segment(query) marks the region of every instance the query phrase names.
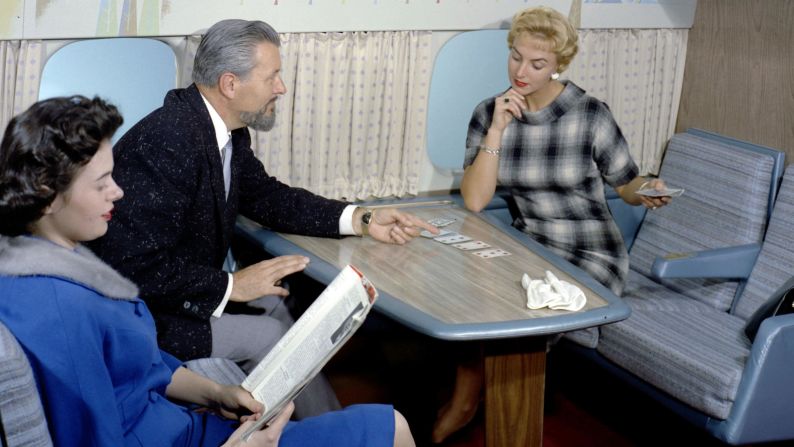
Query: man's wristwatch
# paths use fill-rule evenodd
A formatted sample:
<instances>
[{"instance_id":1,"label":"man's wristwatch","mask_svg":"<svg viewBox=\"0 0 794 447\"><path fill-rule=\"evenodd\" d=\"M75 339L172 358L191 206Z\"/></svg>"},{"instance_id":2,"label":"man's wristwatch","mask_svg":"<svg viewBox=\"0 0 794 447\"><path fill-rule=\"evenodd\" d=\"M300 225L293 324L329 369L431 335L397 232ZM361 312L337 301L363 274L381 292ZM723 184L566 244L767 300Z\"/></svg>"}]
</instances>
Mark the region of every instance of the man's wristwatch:
<instances>
[{"instance_id":1,"label":"man's wristwatch","mask_svg":"<svg viewBox=\"0 0 794 447\"><path fill-rule=\"evenodd\" d=\"M372 220L373 214L372 210L366 208L361 217L361 224L362 236L369 235L369 226Z\"/></svg>"}]
</instances>

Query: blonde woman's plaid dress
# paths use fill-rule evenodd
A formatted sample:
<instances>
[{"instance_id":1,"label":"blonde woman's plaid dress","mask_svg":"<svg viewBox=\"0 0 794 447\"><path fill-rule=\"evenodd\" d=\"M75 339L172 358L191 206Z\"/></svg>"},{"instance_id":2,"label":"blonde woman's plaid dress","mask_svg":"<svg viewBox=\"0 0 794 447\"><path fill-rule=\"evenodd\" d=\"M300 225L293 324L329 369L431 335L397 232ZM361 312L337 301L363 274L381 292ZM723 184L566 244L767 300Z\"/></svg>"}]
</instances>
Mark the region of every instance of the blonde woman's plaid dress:
<instances>
[{"instance_id":1,"label":"blonde woman's plaid dress","mask_svg":"<svg viewBox=\"0 0 794 447\"><path fill-rule=\"evenodd\" d=\"M572 82L567 81L561 94L547 107L536 112L525 111L522 117L513 119L502 135L498 183L510 189L519 213L513 225L556 253L579 267L617 294L622 292L628 268L628 255L619 230L612 218L604 194L604 181L614 187L626 184L638 175L638 168L630 156L627 143L606 104L588 95ZM484 100L475 108L469 126L464 169L473 162L492 120L495 96Z\"/></svg>"}]
</instances>

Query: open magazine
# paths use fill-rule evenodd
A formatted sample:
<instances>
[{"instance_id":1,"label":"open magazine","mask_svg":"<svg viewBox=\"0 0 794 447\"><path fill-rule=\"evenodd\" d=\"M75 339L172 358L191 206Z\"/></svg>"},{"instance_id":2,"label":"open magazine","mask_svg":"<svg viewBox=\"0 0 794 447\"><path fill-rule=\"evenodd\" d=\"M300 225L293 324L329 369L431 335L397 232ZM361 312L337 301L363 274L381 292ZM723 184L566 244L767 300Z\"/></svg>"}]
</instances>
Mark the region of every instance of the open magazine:
<instances>
[{"instance_id":1,"label":"open magazine","mask_svg":"<svg viewBox=\"0 0 794 447\"><path fill-rule=\"evenodd\" d=\"M303 388L323 367L327 362L360 326L377 298L377 291L361 272L348 264L326 288L242 383L242 387L250 392L254 398L264 405L264 413L257 423L242 435L245 440L279 413L283 406L296 397Z\"/></svg>"}]
</instances>

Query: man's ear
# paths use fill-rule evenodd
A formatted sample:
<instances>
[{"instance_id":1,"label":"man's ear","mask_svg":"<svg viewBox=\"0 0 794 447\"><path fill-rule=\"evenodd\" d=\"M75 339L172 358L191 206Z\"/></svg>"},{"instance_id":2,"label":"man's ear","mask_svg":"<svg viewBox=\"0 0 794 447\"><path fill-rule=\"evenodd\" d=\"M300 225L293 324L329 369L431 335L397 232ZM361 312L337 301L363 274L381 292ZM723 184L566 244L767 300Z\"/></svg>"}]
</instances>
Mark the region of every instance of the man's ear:
<instances>
[{"instance_id":1,"label":"man's ear","mask_svg":"<svg viewBox=\"0 0 794 447\"><path fill-rule=\"evenodd\" d=\"M239 78L234 74L230 72L225 72L220 76L218 84L219 90L221 94L225 97L232 100L235 96L237 87L239 86Z\"/></svg>"}]
</instances>

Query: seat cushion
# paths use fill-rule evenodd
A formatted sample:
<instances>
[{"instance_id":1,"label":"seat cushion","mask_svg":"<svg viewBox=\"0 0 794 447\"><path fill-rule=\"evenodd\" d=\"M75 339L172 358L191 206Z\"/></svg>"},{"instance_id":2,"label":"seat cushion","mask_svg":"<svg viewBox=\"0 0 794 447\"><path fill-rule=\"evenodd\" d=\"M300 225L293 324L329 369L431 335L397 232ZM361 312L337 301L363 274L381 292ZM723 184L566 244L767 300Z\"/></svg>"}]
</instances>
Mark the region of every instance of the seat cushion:
<instances>
[{"instance_id":1,"label":"seat cushion","mask_svg":"<svg viewBox=\"0 0 794 447\"><path fill-rule=\"evenodd\" d=\"M750 347L749 340L743 335L744 320L683 296L678 295L661 298L626 298L626 302L633 308L631 317L619 323L603 326L597 350L605 357L649 383L698 410L718 419L727 419L736 395Z\"/></svg>"},{"instance_id":2,"label":"seat cushion","mask_svg":"<svg viewBox=\"0 0 794 447\"><path fill-rule=\"evenodd\" d=\"M684 195L674 199L670 205L647 213L630 252L630 269L648 277L655 258L669 253L686 252L760 242L765 228L773 165L773 159L766 155L734 148L728 143L685 133L674 135L671 139L659 175L672 187L686 188ZM705 279L676 279L662 281L668 288L710 305L719 310L729 310L737 288L737 281Z\"/></svg>"},{"instance_id":3,"label":"seat cushion","mask_svg":"<svg viewBox=\"0 0 794 447\"><path fill-rule=\"evenodd\" d=\"M647 303L652 301L661 308L667 308L672 309L685 308L689 306L697 306L697 301L682 296L663 285L648 278L636 272L630 270L627 279L627 287L622 296L630 307L632 302L643 303ZM585 347L592 348L597 348L600 336L600 327L596 327L567 333L565 335L566 339ZM638 297L644 299L640 300L631 300Z\"/></svg>"},{"instance_id":4,"label":"seat cushion","mask_svg":"<svg viewBox=\"0 0 794 447\"><path fill-rule=\"evenodd\" d=\"M0 391L0 412L8 446L51 446L52 444L33 374L25 355L15 338L4 325L0 323Z\"/></svg>"}]
</instances>

